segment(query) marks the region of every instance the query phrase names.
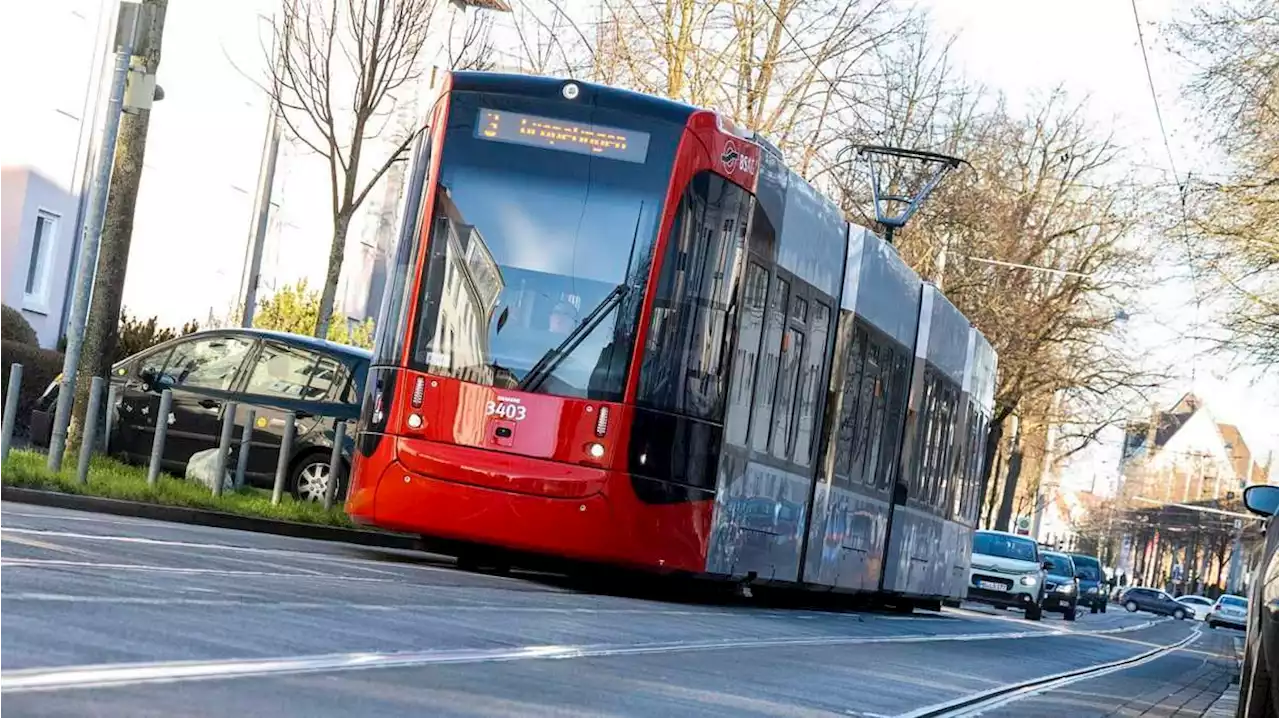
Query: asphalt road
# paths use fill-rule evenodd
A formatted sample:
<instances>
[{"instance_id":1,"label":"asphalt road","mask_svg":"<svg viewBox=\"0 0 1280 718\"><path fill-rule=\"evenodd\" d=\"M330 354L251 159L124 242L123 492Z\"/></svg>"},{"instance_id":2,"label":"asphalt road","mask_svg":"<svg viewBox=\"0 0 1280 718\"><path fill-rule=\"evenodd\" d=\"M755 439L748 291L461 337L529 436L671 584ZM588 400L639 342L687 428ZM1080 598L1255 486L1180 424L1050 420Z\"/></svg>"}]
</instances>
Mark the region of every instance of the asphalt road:
<instances>
[{"instance_id":1,"label":"asphalt road","mask_svg":"<svg viewBox=\"0 0 1280 718\"><path fill-rule=\"evenodd\" d=\"M23 716L225 716L229 715L318 716L712 716L896 716L1020 682L1134 657L1196 635L1191 643L1140 665L1032 695L990 710L987 716L1199 715L1225 688L1234 667L1231 633L1120 611L1082 615L1072 624L1051 613L1035 624L1014 613L976 607L915 615L770 607L682 594L682 601L656 600L654 586L644 581L602 593L600 581L529 574L498 576L461 572L441 557L11 504L0 506L1 708Z\"/></svg>"}]
</instances>

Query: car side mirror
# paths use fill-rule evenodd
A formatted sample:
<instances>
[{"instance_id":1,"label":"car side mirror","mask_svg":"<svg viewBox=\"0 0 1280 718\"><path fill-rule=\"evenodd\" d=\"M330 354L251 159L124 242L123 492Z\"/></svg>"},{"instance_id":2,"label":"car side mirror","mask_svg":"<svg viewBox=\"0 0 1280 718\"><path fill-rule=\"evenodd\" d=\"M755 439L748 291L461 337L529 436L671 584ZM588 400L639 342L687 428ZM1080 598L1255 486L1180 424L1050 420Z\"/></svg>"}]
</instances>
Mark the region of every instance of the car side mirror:
<instances>
[{"instance_id":1,"label":"car side mirror","mask_svg":"<svg viewBox=\"0 0 1280 718\"><path fill-rule=\"evenodd\" d=\"M1280 486L1260 484L1251 486L1245 489L1243 498L1245 506L1250 511L1261 516L1268 517L1274 517L1280 508Z\"/></svg>"},{"instance_id":2,"label":"car side mirror","mask_svg":"<svg viewBox=\"0 0 1280 718\"><path fill-rule=\"evenodd\" d=\"M1083 572L1078 572L1075 574L1075 578L1078 579L1083 580L1087 578L1085 573Z\"/></svg>"},{"instance_id":3,"label":"car side mirror","mask_svg":"<svg viewBox=\"0 0 1280 718\"><path fill-rule=\"evenodd\" d=\"M1054 564L1049 561L1043 561L1041 564L1041 568L1048 571L1054 569Z\"/></svg>"}]
</instances>

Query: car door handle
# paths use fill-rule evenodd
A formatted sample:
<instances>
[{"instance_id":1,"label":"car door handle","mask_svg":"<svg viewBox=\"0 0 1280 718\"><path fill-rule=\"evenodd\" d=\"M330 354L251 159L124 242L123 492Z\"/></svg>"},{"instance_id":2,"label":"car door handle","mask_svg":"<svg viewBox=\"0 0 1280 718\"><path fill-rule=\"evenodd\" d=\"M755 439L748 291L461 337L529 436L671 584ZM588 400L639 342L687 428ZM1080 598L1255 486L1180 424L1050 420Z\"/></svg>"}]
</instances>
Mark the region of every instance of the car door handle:
<instances>
[{"instance_id":1,"label":"car door handle","mask_svg":"<svg viewBox=\"0 0 1280 718\"><path fill-rule=\"evenodd\" d=\"M199 402L200 406L207 409L214 410L218 409L222 405L218 401L211 399L204 399Z\"/></svg>"}]
</instances>

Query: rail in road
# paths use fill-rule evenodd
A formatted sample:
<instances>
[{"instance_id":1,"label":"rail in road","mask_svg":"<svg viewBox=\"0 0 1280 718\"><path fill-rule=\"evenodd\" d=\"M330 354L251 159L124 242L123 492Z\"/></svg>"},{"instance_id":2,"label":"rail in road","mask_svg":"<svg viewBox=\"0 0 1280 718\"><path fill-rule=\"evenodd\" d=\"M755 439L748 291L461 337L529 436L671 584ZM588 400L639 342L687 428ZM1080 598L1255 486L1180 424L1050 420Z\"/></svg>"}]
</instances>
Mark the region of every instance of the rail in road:
<instances>
[{"instance_id":1,"label":"rail in road","mask_svg":"<svg viewBox=\"0 0 1280 718\"><path fill-rule=\"evenodd\" d=\"M98 715L260 713L267 709L287 715L866 715L963 715L998 699L1039 701L1039 715L1070 681L1117 680L1174 658L1207 662L1217 650L1209 635L1195 640L1190 624L1125 613L1085 614L1074 624L965 610L903 616L650 600L642 591L603 594L557 577L530 575L506 577L464 573L423 555L6 504L2 511L4 629L0 676L3 705L25 715L77 715L91 706Z\"/></svg>"}]
</instances>

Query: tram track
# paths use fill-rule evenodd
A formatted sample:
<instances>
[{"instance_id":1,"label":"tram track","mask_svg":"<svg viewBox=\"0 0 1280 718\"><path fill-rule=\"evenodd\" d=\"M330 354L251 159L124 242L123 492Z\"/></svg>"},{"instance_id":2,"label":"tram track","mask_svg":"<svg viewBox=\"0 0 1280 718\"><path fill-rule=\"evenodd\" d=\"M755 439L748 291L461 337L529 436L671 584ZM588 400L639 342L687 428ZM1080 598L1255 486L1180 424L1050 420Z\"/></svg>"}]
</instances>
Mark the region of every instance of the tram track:
<instances>
[{"instance_id":1,"label":"tram track","mask_svg":"<svg viewBox=\"0 0 1280 718\"><path fill-rule=\"evenodd\" d=\"M507 662L527 660L573 659L692 653L711 651L868 645L966 642L1091 635L1087 632L1057 629L941 635L927 634L888 636L831 636L802 638L686 641L627 644L564 645L536 645L491 649L458 649L382 652L359 652L238 660L178 661L89 665L12 670L0 673L0 693L100 688L147 684L338 672L376 669ZM1127 627L1124 633L1152 626L1153 622ZM952 715L948 713L925 713L911 718ZM1042 680L1058 679L1079 673L1075 672Z\"/></svg>"},{"instance_id":2,"label":"tram track","mask_svg":"<svg viewBox=\"0 0 1280 718\"><path fill-rule=\"evenodd\" d=\"M924 707L899 715L894 718L972 718L1014 702L1068 686L1074 683L1099 678L1108 674L1136 667L1159 659L1192 644L1201 637L1202 631L1197 626L1187 638L1126 658L1014 683Z\"/></svg>"}]
</instances>

